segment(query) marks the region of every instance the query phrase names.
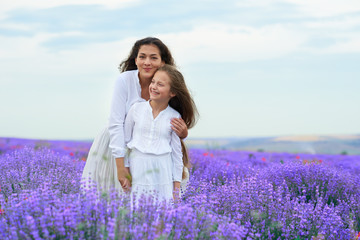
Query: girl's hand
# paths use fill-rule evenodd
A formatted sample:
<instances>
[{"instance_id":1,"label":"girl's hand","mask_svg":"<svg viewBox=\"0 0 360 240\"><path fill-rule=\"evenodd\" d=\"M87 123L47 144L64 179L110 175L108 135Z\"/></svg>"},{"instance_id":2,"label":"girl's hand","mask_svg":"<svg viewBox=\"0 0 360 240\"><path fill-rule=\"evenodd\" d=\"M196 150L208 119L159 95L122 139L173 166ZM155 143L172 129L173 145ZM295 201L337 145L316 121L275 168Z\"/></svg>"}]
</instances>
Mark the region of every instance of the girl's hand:
<instances>
[{"instance_id":1,"label":"girl's hand","mask_svg":"<svg viewBox=\"0 0 360 240\"><path fill-rule=\"evenodd\" d=\"M173 118L171 121L172 126L171 127L179 137L179 138L183 139L187 137L188 135L188 130L186 125L183 119L181 118Z\"/></svg>"}]
</instances>

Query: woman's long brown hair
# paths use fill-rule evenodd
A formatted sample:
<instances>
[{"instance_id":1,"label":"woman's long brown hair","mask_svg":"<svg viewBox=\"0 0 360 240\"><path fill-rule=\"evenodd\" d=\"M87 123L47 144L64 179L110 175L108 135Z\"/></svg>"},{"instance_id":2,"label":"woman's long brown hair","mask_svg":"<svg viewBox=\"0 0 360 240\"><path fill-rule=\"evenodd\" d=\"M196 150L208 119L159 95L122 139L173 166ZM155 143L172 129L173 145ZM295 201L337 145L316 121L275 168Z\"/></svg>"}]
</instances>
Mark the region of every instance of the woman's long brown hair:
<instances>
[{"instance_id":1,"label":"woman's long brown hair","mask_svg":"<svg viewBox=\"0 0 360 240\"><path fill-rule=\"evenodd\" d=\"M186 125L188 129L192 128L195 124L198 116L198 112L194 101L186 85L183 75L173 66L166 64L157 70L159 71L163 71L167 73L171 81L170 86L170 91L176 95L170 99L169 104L172 108L179 112ZM183 163L185 167L190 168L190 162L188 152L185 143L181 140L182 151L183 155ZM183 179L186 178L186 174L183 169Z\"/></svg>"},{"instance_id":2,"label":"woman's long brown hair","mask_svg":"<svg viewBox=\"0 0 360 240\"><path fill-rule=\"evenodd\" d=\"M160 53L161 59L165 64L174 65L175 65L174 60L170 51L166 45L159 39L154 37L148 37L139 40L135 42L128 57L120 63L119 68L120 72L123 72L131 70L136 70L137 68L136 63L135 65L135 60L138 54L140 47L144 45L154 45L158 48Z\"/></svg>"}]
</instances>

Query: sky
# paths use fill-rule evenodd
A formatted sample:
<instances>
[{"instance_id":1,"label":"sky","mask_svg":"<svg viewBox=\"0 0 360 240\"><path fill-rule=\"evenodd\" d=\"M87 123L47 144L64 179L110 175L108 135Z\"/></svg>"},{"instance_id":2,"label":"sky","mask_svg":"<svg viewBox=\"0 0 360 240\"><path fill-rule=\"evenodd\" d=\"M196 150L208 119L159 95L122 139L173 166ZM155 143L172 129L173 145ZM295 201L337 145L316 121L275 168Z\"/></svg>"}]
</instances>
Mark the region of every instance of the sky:
<instances>
[{"instance_id":1,"label":"sky","mask_svg":"<svg viewBox=\"0 0 360 240\"><path fill-rule=\"evenodd\" d=\"M119 74L118 64L127 57L135 41L148 36L158 37L169 47L178 67L183 74L197 106L200 116L196 126L188 132L190 138L246 137L304 135L360 134L360 0L230 0L226 1L204 0L187 0L179 1L157 0L150 1L142 0L64 0L60 1L38 0L15 0L0 2L0 137L13 137L43 139L65 139L74 140L93 139L108 122L113 86Z\"/></svg>"}]
</instances>

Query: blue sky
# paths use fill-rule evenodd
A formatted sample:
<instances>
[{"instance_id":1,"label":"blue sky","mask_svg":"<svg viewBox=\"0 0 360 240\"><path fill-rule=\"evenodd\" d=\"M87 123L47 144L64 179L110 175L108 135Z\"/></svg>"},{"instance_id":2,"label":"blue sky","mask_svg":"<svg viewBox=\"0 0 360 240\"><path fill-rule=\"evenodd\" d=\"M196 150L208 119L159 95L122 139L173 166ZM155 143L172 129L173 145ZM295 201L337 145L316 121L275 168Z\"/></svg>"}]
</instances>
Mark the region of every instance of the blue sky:
<instances>
[{"instance_id":1,"label":"blue sky","mask_svg":"<svg viewBox=\"0 0 360 240\"><path fill-rule=\"evenodd\" d=\"M190 131L190 137L233 137L323 134L360 134L360 128L360 24L360 2L353 0L336 1L332 0L263 0L215 1L211 0L159 1L131 0L109 1L91 0L35 1L16 0L0 3L0 136L54 139L93 139L108 120L113 84L119 73L117 66L128 54L133 43L138 39L149 36L158 37L168 45L192 92L200 113L198 124Z\"/></svg>"}]
</instances>

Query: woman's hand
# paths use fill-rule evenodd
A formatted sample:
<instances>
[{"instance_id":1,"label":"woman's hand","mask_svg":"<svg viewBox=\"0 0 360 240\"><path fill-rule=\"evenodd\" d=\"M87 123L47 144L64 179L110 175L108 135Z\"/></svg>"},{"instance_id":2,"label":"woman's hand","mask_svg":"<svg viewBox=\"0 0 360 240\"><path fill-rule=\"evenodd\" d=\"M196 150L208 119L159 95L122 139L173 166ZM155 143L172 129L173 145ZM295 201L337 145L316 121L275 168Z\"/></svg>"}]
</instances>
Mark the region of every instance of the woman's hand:
<instances>
[{"instance_id":1,"label":"woman's hand","mask_svg":"<svg viewBox=\"0 0 360 240\"><path fill-rule=\"evenodd\" d=\"M173 199L175 203L178 203L180 200L180 182L173 182Z\"/></svg>"},{"instance_id":2,"label":"woman's hand","mask_svg":"<svg viewBox=\"0 0 360 240\"><path fill-rule=\"evenodd\" d=\"M172 126L171 127L179 137L179 138L183 139L187 137L188 135L188 130L186 125L183 119L181 118L173 118L171 121Z\"/></svg>"},{"instance_id":3,"label":"woman's hand","mask_svg":"<svg viewBox=\"0 0 360 240\"><path fill-rule=\"evenodd\" d=\"M119 157L121 158L116 158L117 176L120 183L120 184L125 192L129 191L131 186L131 177L129 168L124 166L124 157Z\"/></svg>"},{"instance_id":4,"label":"woman's hand","mask_svg":"<svg viewBox=\"0 0 360 240\"><path fill-rule=\"evenodd\" d=\"M120 183L120 184L125 192L129 191L131 186L131 176L129 170L129 168L118 168L117 171L118 179Z\"/></svg>"}]
</instances>

